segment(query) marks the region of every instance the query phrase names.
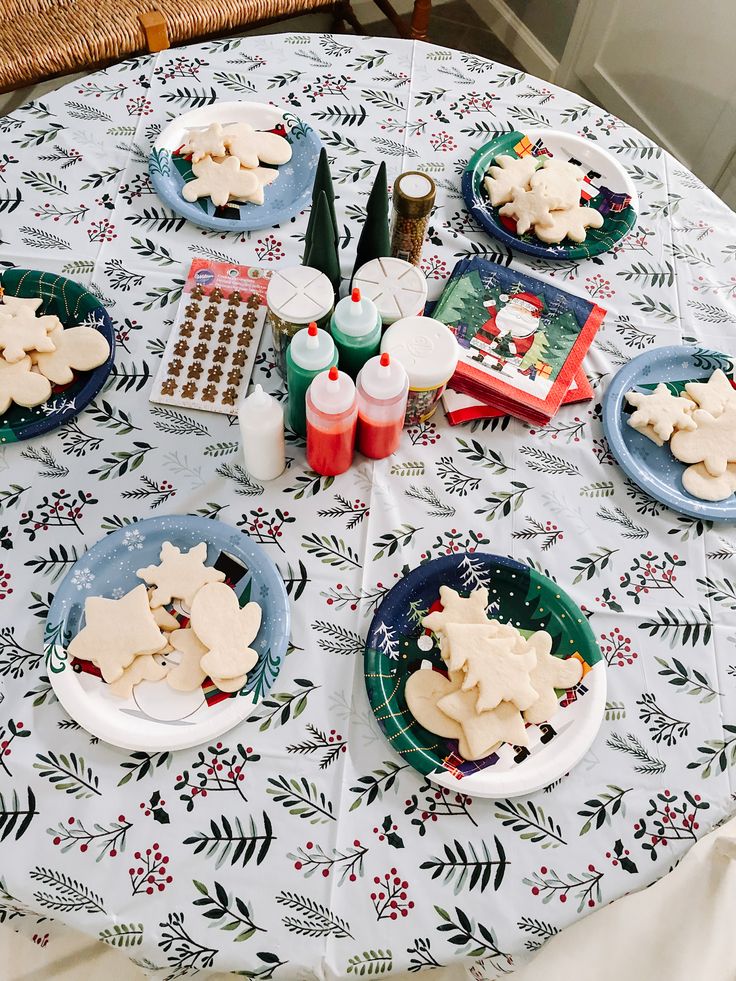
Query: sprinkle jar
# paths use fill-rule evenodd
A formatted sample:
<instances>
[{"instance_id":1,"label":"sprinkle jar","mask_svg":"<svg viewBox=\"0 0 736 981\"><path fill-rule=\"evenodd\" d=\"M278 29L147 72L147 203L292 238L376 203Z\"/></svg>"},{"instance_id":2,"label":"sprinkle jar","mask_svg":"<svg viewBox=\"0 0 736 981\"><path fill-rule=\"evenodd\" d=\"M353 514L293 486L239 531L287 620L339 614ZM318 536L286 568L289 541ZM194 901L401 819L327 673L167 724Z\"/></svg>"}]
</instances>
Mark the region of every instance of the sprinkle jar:
<instances>
[{"instance_id":1,"label":"sprinkle jar","mask_svg":"<svg viewBox=\"0 0 736 981\"><path fill-rule=\"evenodd\" d=\"M314 321L318 328L328 329L334 303L334 291L329 279L322 272L307 266L295 266L276 271L270 279L266 297L268 309L267 319L271 326L276 365L282 376L286 380L286 351L293 336Z\"/></svg>"},{"instance_id":2,"label":"sprinkle jar","mask_svg":"<svg viewBox=\"0 0 736 981\"><path fill-rule=\"evenodd\" d=\"M445 324L428 317L408 317L397 321L385 332L381 345L381 352L388 352L392 360L401 363L409 377L409 389L405 420L405 426L417 425L429 419L434 413L447 384L455 371L458 359L458 346L455 336Z\"/></svg>"},{"instance_id":3,"label":"sprinkle jar","mask_svg":"<svg viewBox=\"0 0 736 981\"><path fill-rule=\"evenodd\" d=\"M393 184L393 207L391 225L391 255L416 265L420 263L423 244L430 214L435 203L436 187L434 181L426 174L411 171L400 175Z\"/></svg>"}]
</instances>

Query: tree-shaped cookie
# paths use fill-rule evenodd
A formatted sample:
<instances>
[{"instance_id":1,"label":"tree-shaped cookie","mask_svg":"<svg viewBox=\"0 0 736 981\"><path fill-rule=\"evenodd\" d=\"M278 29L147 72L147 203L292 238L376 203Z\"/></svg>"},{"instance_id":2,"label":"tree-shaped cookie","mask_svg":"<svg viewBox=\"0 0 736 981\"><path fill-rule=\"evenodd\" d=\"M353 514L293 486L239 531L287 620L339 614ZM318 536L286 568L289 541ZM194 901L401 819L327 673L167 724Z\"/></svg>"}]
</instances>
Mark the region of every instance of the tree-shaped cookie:
<instances>
[{"instance_id":1,"label":"tree-shaped cookie","mask_svg":"<svg viewBox=\"0 0 736 981\"><path fill-rule=\"evenodd\" d=\"M462 684L463 691L477 689L477 709L480 713L494 708L502 701L512 702L521 710L529 708L537 699L537 693L530 682L530 675L536 664L536 654L531 648L519 654L513 637L493 637L493 626L474 624L447 624L446 635L449 651L449 665L452 670L465 669L465 679Z\"/></svg>"},{"instance_id":2,"label":"tree-shaped cookie","mask_svg":"<svg viewBox=\"0 0 736 981\"><path fill-rule=\"evenodd\" d=\"M55 384L67 384L73 380L73 370L86 371L97 367L105 362L110 352L109 342L99 331L89 326L80 325L67 328L60 327L52 331L49 336L55 347L54 351L47 353L37 353L36 362L41 373Z\"/></svg>"},{"instance_id":3,"label":"tree-shaped cookie","mask_svg":"<svg viewBox=\"0 0 736 981\"><path fill-rule=\"evenodd\" d=\"M224 206L232 197L239 200L248 199L260 188L259 180L253 170L241 168L239 158L231 156L220 162L206 156L191 167L196 178L183 185L182 194L185 200L192 202L208 195L216 206Z\"/></svg>"},{"instance_id":4,"label":"tree-shaped cookie","mask_svg":"<svg viewBox=\"0 0 736 981\"><path fill-rule=\"evenodd\" d=\"M725 373L720 369L716 369L706 383L690 382L685 385L686 392L700 407L714 416L720 415L728 405L736 404L736 392Z\"/></svg>"},{"instance_id":5,"label":"tree-shaped cookie","mask_svg":"<svg viewBox=\"0 0 736 981\"><path fill-rule=\"evenodd\" d=\"M551 652L552 639L546 631L538 631L529 638L528 644L536 651L537 663L531 674L530 680L539 697L524 713L525 720L530 723L540 724L549 720L556 712L559 706L557 695L555 689L566 689L578 683L582 677L583 669L582 664L577 658L571 657L565 659L553 656Z\"/></svg>"},{"instance_id":6,"label":"tree-shaped cookie","mask_svg":"<svg viewBox=\"0 0 736 981\"><path fill-rule=\"evenodd\" d=\"M6 293L2 298L0 305L0 313L6 313L12 315L22 311L29 311L34 314L38 309L42 302L41 297L20 297L12 296Z\"/></svg>"},{"instance_id":7,"label":"tree-shaped cookie","mask_svg":"<svg viewBox=\"0 0 736 981\"><path fill-rule=\"evenodd\" d=\"M48 333L61 324L56 316L36 317L30 309L22 309L10 315L2 312L0 307L0 348L4 360L11 363L23 360L27 351L49 352L54 351L55 346Z\"/></svg>"},{"instance_id":8,"label":"tree-shaped cookie","mask_svg":"<svg viewBox=\"0 0 736 981\"><path fill-rule=\"evenodd\" d=\"M85 602L85 625L68 644L68 652L71 657L94 662L98 665L105 681L109 683L116 681L122 676L124 670L138 655L155 653L165 647L167 642L155 623L148 602L147 590L141 584L117 600L100 597L88 597Z\"/></svg>"},{"instance_id":9,"label":"tree-shaped cookie","mask_svg":"<svg viewBox=\"0 0 736 981\"><path fill-rule=\"evenodd\" d=\"M502 702L495 709L479 713L476 708L474 691L457 690L441 698L437 703L441 712L460 723L468 749L467 760L480 759L487 755L499 742L505 741L517 746L527 746L529 742L522 716L517 707L507 702Z\"/></svg>"},{"instance_id":10,"label":"tree-shaped cookie","mask_svg":"<svg viewBox=\"0 0 736 981\"><path fill-rule=\"evenodd\" d=\"M228 585L217 583L208 583L197 592L191 606L191 625L200 641L209 649L201 660L201 666L211 678L233 679L245 674L256 664L258 655L249 645L257 635L261 620L261 607L253 601L241 608L236 595Z\"/></svg>"},{"instance_id":11,"label":"tree-shaped cookie","mask_svg":"<svg viewBox=\"0 0 736 981\"><path fill-rule=\"evenodd\" d=\"M225 157L226 151L223 128L218 121L203 129L188 129L185 141L181 149L185 155L191 154L192 162L195 163L209 156L216 156Z\"/></svg>"},{"instance_id":12,"label":"tree-shaped cookie","mask_svg":"<svg viewBox=\"0 0 736 981\"><path fill-rule=\"evenodd\" d=\"M729 462L736 462L736 403L728 405L720 415L715 417L703 409L696 409L691 416L697 428L693 431L676 431L670 441L670 448L676 459L688 464L702 463L713 476L720 476L725 473Z\"/></svg>"},{"instance_id":13,"label":"tree-shaped cookie","mask_svg":"<svg viewBox=\"0 0 736 981\"><path fill-rule=\"evenodd\" d=\"M529 185L530 180L539 164L538 158L528 155L520 158L516 158L506 154L501 154L495 160L494 165L490 167L484 181L492 206L498 207L511 201L514 194L517 190L525 190Z\"/></svg>"},{"instance_id":14,"label":"tree-shaped cookie","mask_svg":"<svg viewBox=\"0 0 736 981\"><path fill-rule=\"evenodd\" d=\"M166 604L175 598L181 599L190 608L195 595L206 583L222 583L225 577L223 572L205 565L207 554L207 544L202 542L193 547L187 552L183 552L167 540L162 545L160 553L160 564L139 569L136 574L147 583L156 587L150 597L151 608L155 608Z\"/></svg>"},{"instance_id":15,"label":"tree-shaped cookie","mask_svg":"<svg viewBox=\"0 0 736 981\"><path fill-rule=\"evenodd\" d=\"M422 621L423 626L438 635L443 633L447 624L452 623L487 623L488 593L488 588L479 588L470 593L469 597L463 597L455 590L443 584L439 591L442 610L429 613Z\"/></svg>"},{"instance_id":16,"label":"tree-shaped cookie","mask_svg":"<svg viewBox=\"0 0 736 981\"><path fill-rule=\"evenodd\" d=\"M652 394L647 394L633 390L626 393L625 397L628 403L635 407L635 411L629 416L628 425L652 438L652 433L662 442L670 439L675 429L686 430L694 430L696 425L693 418L694 403L689 399L673 395L665 383L659 383Z\"/></svg>"},{"instance_id":17,"label":"tree-shaped cookie","mask_svg":"<svg viewBox=\"0 0 736 981\"><path fill-rule=\"evenodd\" d=\"M51 384L47 378L31 370L32 366L31 358L27 356L22 359L13 363L9 363L0 356L0 413L4 413L13 402L24 407L34 407L46 401L51 396Z\"/></svg>"}]
</instances>

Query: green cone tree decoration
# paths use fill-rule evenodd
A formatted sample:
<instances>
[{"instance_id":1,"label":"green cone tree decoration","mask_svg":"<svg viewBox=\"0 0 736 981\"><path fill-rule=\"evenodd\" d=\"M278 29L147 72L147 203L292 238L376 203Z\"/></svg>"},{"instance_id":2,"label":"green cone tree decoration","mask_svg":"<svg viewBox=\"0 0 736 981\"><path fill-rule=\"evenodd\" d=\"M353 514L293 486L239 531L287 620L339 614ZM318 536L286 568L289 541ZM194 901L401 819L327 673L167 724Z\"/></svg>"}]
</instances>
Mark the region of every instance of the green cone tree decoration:
<instances>
[{"instance_id":1,"label":"green cone tree decoration","mask_svg":"<svg viewBox=\"0 0 736 981\"><path fill-rule=\"evenodd\" d=\"M366 217L357 246L356 260L353 270L353 275L363 265L374 258L390 256L390 239L388 213L388 194L385 162L381 162L367 204Z\"/></svg>"},{"instance_id":2,"label":"green cone tree decoration","mask_svg":"<svg viewBox=\"0 0 736 981\"><path fill-rule=\"evenodd\" d=\"M330 279L337 299L341 280L339 256L333 233L334 229L332 221L328 199L325 192L321 191L315 204L312 205L312 212L310 216L310 223L312 227L311 239L306 242L303 264L319 270Z\"/></svg>"},{"instance_id":3,"label":"green cone tree decoration","mask_svg":"<svg viewBox=\"0 0 736 981\"><path fill-rule=\"evenodd\" d=\"M324 146L320 152L312 193L312 205L306 233L304 253L305 257L311 246L314 229L314 223L316 212L316 207L321 191L326 195L334 231L334 237L336 248L339 244L339 233L335 208L335 203L334 191L329 163L326 151Z\"/></svg>"}]
</instances>

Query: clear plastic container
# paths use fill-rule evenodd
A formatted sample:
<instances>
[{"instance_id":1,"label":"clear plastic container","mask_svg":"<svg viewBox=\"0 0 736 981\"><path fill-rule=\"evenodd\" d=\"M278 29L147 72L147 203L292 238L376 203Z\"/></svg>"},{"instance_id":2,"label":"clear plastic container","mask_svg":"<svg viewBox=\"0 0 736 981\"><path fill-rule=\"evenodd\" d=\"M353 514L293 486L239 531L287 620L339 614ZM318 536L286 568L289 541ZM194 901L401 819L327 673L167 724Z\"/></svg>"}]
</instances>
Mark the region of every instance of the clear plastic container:
<instances>
[{"instance_id":1,"label":"clear plastic container","mask_svg":"<svg viewBox=\"0 0 736 981\"><path fill-rule=\"evenodd\" d=\"M306 330L301 330L295 335L286 352L288 403L287 417L289 427L300 436L306 436L306 393L312 381L319 373L327 370L338 362L338 356L333 339L327 331L319 329L313 321Z\"/></svg>"},{"instance_id":2,"label":"clear plastic container","mask_svg":"<svg viewBox=\"0 0 736 981\"><path fill-rule=\"evenodd\" d=\"M367 362L359 374L357 382L358 417L358 450L371 459L382 459L394 453L399 445L405 417L409 383L407 372L398 361L392 361L387 352Z\"/></svg>"},{"instance_id":3,"label":"clear plastic container","mask_svg":"<svg viewBox=\"0 0 736 981\"><path fill-rule=\"evenodd\" d=\"M376 306L370 299L362 296L359 288L353 287L350 297L345 297L337 303L330 324L331 333L338 350L340 368L354 380L366 361L379 353L382 322Z\"/></svg>"},{"instance_id":4,"label":"clear plastic container","mask_svg":"<svg viewBox=\"0 0 736 981\"><path fill-rule=\"evenodd\" d=\"M307 438L307 461L312 470L322 475L331 476L342 473L349 468L354 456L358 412L355 386L351 378L335 366L315 377L307 391L306 404Z\"/></svg>"}]
</instances>

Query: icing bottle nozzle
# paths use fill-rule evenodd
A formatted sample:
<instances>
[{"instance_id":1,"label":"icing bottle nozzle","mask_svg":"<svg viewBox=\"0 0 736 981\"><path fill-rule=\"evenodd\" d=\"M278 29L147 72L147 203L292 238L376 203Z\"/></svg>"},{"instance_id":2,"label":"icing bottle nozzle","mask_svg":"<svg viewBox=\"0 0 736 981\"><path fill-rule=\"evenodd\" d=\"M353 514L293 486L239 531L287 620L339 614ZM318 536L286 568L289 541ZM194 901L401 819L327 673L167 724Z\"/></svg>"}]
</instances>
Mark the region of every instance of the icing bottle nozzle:
<instances>
[{"instance_id":1,"label":"icing bottle nozzle","mask_svg":"<svg viewBox=\"0 0 736 981\"><path fill-rule=\"evenodd\" d=\"M313 321L308 325L307 332L306 348L313 349L319 347L318 330L316 322Z\"/></svg>"}]
</instances>

